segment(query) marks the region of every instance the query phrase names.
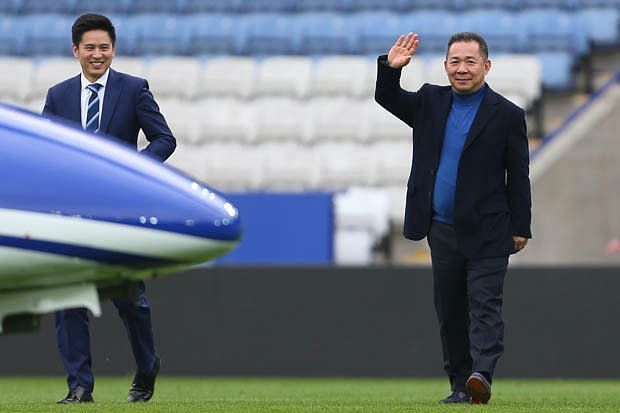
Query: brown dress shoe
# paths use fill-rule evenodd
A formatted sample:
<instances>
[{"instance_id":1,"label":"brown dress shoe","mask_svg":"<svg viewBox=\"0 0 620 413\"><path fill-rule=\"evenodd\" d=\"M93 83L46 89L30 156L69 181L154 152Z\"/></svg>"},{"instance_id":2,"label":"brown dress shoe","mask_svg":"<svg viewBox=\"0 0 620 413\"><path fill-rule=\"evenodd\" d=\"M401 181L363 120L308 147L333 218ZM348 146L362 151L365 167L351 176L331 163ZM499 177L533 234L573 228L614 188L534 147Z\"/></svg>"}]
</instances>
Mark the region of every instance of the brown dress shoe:
<instances>
[{"instance_id":1,"label":"brown dress shoe","mask_svg":"<svg viewBox=\"0 0 620 413\"><path fill-rule=\"evenodd\" d=\"M473 372L467 381L466 386L467 393L471 396L471 404L487 404L491 396L491 385L487 379L485 378L483 374L477 372Z\"/></svg>"}]
</instances>

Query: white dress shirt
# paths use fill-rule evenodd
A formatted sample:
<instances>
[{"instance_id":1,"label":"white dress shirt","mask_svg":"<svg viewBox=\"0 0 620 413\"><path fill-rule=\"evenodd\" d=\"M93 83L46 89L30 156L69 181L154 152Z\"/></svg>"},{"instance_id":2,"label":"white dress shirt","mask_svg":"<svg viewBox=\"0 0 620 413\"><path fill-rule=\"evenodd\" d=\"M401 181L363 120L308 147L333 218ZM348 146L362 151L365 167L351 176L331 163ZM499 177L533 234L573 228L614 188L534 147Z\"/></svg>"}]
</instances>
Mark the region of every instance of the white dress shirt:
<instances>
[{"instance_id":1,"label":"white dress shirt","mask_svg":"<svg viewBox=\"0 0 620 413\"><path fill-rule=\"evenodd\" d=\"M90 89L86 87L92 83L97 83L103 86L98 90L99 102L99 113L98 128L101 123L103 104L106 85L108 79L109 73L109 67L104 74L98 79L94 82L90 82L85 76L82 72L81 77L81 118L82 128L86 128L85 127L87 120L88 103L92 93Z\"/></svg>"}]
</instances>

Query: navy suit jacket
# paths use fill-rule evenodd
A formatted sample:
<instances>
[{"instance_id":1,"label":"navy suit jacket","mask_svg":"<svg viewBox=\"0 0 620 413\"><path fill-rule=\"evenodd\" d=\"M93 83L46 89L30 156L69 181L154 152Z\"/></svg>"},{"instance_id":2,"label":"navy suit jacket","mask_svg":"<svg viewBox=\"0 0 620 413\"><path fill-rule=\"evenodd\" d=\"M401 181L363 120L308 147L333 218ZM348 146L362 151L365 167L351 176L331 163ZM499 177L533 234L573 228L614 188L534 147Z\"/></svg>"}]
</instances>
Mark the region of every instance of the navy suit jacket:
<instances>
[{"instance_id":1,"label":"navy suit jacket","mask_svg":"<svg viewBox=\"0 0 620 413\"><path fill-rule=\"evenodd\" d=\"M455 195L454 225L460 250L468 258L504 256L514 252L513 235L531 238L531 194L529 176L529 155L524 111L488 87L486 91L465 142L459 162ZM445 130L445 126L451 106L452 98L451 86L440 86L425 84L416 92L405 91L400 86L400 70L392 69L387 63L387 55L379 56L375 98L378 103L413 129L413 157L407 188L404 228L405 237L416 240L424 238L428 233L432 218L432 198Z\"/></svg>"},{"instance_id":2,"label":"navy suit jacket","mask_svg":"<svg viewBox=\"0 0 620 413\"><path fill-rule=\"evenodd\" d=\"M103 134L117 138L135 148L137 144L139 129L143 130L149 144L143 151L155 157L163 162L172 154L176 146L176 142L149 89L148 82L144 79L118 72L110 69L105 92L99 130ZM75 122L81 127L81 85L80 74L51 87L48 91L42 115L50 118L59 117Z\"/></svg>"}]
</instances>

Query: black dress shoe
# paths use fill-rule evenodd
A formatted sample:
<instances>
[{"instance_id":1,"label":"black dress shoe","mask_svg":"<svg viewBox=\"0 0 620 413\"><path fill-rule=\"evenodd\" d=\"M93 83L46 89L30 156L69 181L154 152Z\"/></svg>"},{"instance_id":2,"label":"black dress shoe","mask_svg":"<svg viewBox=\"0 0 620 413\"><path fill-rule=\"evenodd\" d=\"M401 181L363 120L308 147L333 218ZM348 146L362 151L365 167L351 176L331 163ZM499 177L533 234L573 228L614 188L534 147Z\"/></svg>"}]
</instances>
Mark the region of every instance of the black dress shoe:
<instances>
[{"instance_id":1,"label":"black dress shoe","mask_svg":"<svg viewBox=\"0 0 620 413\"><path fill-rule=\"evenodd\" d=\"M447 397L439 401L439 403L443 404L460 403L469 403L470 401L470 397L467 393L460 391L452 391Z\"/></svg>"},{"instance_id":2,"label":"black dress shoe","mask_svg":"<svg viewBox=\"0 0 620 413\"><path fill-rule=\"evenodd\" d=\"M92 393L81 386L78 386L74 389L70 389L67 395L64 399L59 400L55 403L61 404L82 403L86 403L93 402Z\"/></svg>"},{"instance_id":3,"label":"black dress shoe","mask_svg":"<svg viewBox=\"0 0 620 413\"><path fill-rule=\"evenodd\" d=\"M144 374L138 371L135 376L128 394L127 402L146 402L150 400L154 393L154 387L156 378L160 368L160 358L156 356L155 365L150 374Z\"/></svg>"},{"instance_id":4,"label":"black dress shoe","mask_svg":"<svg viewBox=\"0 0 620 413\"><path fill-rule=\"evenodd\" d=\"M491 396L491 385L489 381L482 373L473 372L467 381L466 386L467 392L471 397L471 404L487 404Z\"/></svg>"}]
</instances>

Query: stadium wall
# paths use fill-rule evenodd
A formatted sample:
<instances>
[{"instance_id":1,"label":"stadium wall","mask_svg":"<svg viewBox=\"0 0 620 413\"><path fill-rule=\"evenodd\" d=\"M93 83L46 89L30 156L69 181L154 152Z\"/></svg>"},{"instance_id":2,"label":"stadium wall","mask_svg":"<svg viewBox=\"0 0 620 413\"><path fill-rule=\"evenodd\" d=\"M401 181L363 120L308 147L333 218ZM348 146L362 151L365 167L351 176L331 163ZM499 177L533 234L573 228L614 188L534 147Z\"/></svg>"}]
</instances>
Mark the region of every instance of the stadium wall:
<instances>
[{"instance_id":1,"label":"stadium wall","mask_svg":"<svg viewBox=\"0 0 620 413\"><path fill-rule=\"evenodd\" d=\"M430 377L442 375L438 330L432 303L432 278L430 268L242 267L193 270L180 276L149 281L148 288L154 316L157 343L162 359L162 373L169 375L259 376L405 376ZM618 350L620 346L620 329L616 318L620 311L620 277L618 268L572 268L519 267L509 270L505 285L506 352L498 367L497 376L511 377L619 378ZM0 336L0 375L63 375L63 370L55 349L53 315L44 317L41 331L37 333ZM96 374L133 374L133 362L124 330L113 306L108 301L104 306L104 316L91 322L94 370Z\"/></svg>"}]
</instances>

